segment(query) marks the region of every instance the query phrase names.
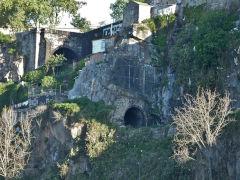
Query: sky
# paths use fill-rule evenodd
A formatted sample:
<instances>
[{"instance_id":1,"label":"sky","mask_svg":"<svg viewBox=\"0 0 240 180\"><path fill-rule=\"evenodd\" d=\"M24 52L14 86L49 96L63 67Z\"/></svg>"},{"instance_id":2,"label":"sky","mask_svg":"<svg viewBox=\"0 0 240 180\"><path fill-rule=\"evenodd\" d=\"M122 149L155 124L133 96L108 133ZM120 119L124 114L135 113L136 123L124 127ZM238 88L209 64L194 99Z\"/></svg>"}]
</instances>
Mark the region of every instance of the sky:
<instances>
[{"instance_id":1,"label":"sky","mask_svg":"<svg viewBox=\"0 0 240 180\"><path fill-rule=\"evenodd\" d=\"M111 11L109 8L111 3L113 3L117 0L84 0L88 3L80 9L79 10L79 14L80 12L81 16L86 18L90 21L93 26L98 26L100 22L105 21L107 25L108 24L112 22L112 20L110 16ZM71 20L70 16L65 14L59 26L57 27L65 27L70 28L72 27L70 24Z\"/></svg>"}]
</instances>

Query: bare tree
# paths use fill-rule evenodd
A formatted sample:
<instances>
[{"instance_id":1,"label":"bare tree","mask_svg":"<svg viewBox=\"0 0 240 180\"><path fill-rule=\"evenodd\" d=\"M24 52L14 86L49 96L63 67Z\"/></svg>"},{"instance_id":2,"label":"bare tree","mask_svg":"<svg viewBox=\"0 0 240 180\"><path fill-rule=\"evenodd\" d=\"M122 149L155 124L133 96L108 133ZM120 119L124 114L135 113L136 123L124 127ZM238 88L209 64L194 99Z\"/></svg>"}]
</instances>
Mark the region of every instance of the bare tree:
<instances>
[{"instance_id":1,"label":"bare tree","mask_svg":"<svg viewBox=\"0 0 240 180\"><path fill-rule=\"evenodd\" d=\"M212 148L216 143L216 139L220 134L223 129L229 122L234 121L227 116L231 110L230 104L231 100L227 91L223 97L222 97L214 91L209 90L198 89L196 97L189 95L185 95L185 101L182 108L175 108L176 115L172 115L173 120L174 120L173 124L176 125L176 132L174 136L174 141L175 145L174 150L174 158L181 163L183 163L189 160L193 159L194 155L198 152L204 157L208 171L209 179L212 180L211 161Z\"/></svg>"},{"instance_id":2,"label":"bare tree","mask_svg":"<svg viewBox=\"0 0 240 180\"><path fill-rule=\"evenodd\" d=\"M17 114L11 109L4 108L2 114L0 121L0 175L6 178L7 179L18 177L25 166L28 160L29 154L30 154L29 149L31 141L31 122L28 117L27 115L21 116L21 118L17 118Z\"/></svg>"}]
</instances>

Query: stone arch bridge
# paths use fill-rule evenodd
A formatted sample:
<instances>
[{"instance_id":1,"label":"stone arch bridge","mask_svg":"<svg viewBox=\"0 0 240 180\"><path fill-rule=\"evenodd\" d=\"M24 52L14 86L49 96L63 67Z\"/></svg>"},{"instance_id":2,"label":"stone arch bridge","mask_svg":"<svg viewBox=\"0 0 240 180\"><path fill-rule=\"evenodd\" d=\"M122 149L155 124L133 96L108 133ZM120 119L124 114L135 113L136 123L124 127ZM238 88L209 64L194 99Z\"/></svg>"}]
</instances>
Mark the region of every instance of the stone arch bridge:
<instances>
[{"instance_id":1,"label":"stone arch bridge","mask_svg":"<svg viewBox=\"0 0 240 180\"><path fill-rule=\"evenodd\" d=\"M122 25L121 21L115 23L104 26L97 29L92 30L88 32L84 33L69 32L65 31L49 29L33 29L29 31L17 33L16 35L19 49L21 54L24 58L24 69L26 73L35 69L39 67L46 62L51 55L58 54L64 54L67 59L71 61L72 60L80 60L91 54L92 54L92 41L95 40L106 38L119 32Z\"/></svg>"}]
</instances>

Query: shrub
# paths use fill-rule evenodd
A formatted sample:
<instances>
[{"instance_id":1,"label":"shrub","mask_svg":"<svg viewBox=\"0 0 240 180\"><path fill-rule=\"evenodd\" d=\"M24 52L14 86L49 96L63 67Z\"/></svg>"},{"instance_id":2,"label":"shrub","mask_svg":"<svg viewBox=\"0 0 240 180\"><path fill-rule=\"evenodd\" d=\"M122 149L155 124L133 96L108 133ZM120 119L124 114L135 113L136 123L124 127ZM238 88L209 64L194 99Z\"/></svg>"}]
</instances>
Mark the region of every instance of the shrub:
<instances>
[{"instance_id":1,"label":"shrub","mask_svg":"<svg viewBox=\"0 0 240 180\"><path fill-rule=\"evenodd\" d=\"M109 146L97 156L93 157L91 163L92 170L90 177L85 179L96 179L101 176L107 179L117 178L118 179L139 179L141 176L141 179L155 179L157 176L157 179L180 179L181 176L183 180L184 179L191 179L191 171L187 164L183 166L176 163L173 159L169 159L172 153L172 146L171 139L167 138L160 139L156 139L152 138L152 133L150 128L141 128L137 130L134 130L122 128L115 131L115 135L114 142ZM92 135L99 136L93 130ZM95 139L97 143L100 140ZM102 132L106 132L105 130Z\"/></svg>"},{"instance_id":2,"label":"shrub","mask_svg":"<svg viewBox=\"0 0 240 180\"><path fill-rule=\"evenodd\" d=\"M6 35L0 32L0 45L2 45L4 43L12 43L11 37L8 35Z\"/></svg>"},{"instance_id":3,"label":"shrub","mask_svg":"<svg viewBox=\"0 0 240 180\"><path fill-rule=\"evenodd\" d=\"M80 111L80 107L75 103L55 103L51 106L55 109L57 109L61 111L61 112L65 112L67 116L73 116L74 114L79 112Z\"/></svg>"},{"instance_id":4,"label":"shrub","mask_svg":"<svg viewBox=\"0 0 240 180\"><path fill-rule=\"evenodd\" d=\"M17 50L12 48L9 48L11 49L7 52L12 55L16 53Z\"/></svg>"},{"instance_id":5,"label":"shrub","mask_svg":"<svg viewBox=\"0 0 240 180\"><path fill-rule=\"evenodd\" d=\"M41 80L41 84L44 89L47 89L56 87L56 79L52 76L46 76Z\"/></svg>"},{"instance_id":6,"label":"shrub","mask_svg":"<svg viewBox=\"0 0 240 180\"><path fill-rule=\"evenodd\" d=\"M57 163L57 167L59 168L59 174L61 178L64 178L67 174L69 170L68 163L69 162L67 162L60 164L61 163Z\"/></svg>"},{"instance_id":7,"label":"shrub","mask_svg":"<svg viewBox=\"0 0 240 180\"><path fill-rule=\"evenodd\" d=\"M193 7L185 7L184 10L184 15L186 18L186 20L192 23L194 23L198 22L201 16L203 15L205 6L206 6L206 3L203 4L199 6Z\"/></svg>"},{"instance_id":8,"label":"shrub","mask_svg":"<svg viewBox=\"0 0 240 180\"><path fill-rule=\"evenodd\" d=\"M87 128L86 141L87 152L89 157L92 158L100 156L102 152L106 150L109 146L113 144L114 142L113 138L116 131L110 128L106 125L100 123L95 120L92 120L91 122L87 124Z\"/></svg>"},{"instance_id":9,"label":"shrub","mask_svg":"<svg viewBox=\"0 0 240 180\"><path fill-rule=\"evenodd\" d=\"M8 106L13 103L16 104L27 100L28 96L28 88L27 86L23 86L16 84L15 83L10 81L11 82L5 83L0 83L0 113L1 113L4 106Z\"/></svg>"},{"instance_id":10,"label":"shrub","mask_svg":"<svg viewBox=\"0 0 240 180\"><path fill-rule=\"evenodd\" d=\"M156 33L158 31L162 30L167 27L168 24L170 26L175 21L176 17L174 14L172 14L168 16L164 15L165 16L158 16L148 19L142 21L142 23L147 24L147 25L150 29L153 32L151 33Z\"/></svg>"},{"instance_id":11,"label":"shrub","mask_svg":"<svg viewBox=\"0 0 240 180\"><path fill-rule=\"evenodd\" d=\"M239 131L240 127L240 108L237 109L229 115L230 117L235 119L236 120L230 123L229 124L229 125L224 128L224 134L231 135L234 133Z\"/></svg>"},{"instance_id":12,"label":"shrub","mask_svg":"<svg viewBox=\"0 0 240 180\"><path fill-rule=\"evenodd\" d=\"M36 71L32 71L27 74L24 75L23 78L24 81L32 83L40 83L44 76L44 73L40 70L34 70Z\"/></svg>"},{"instance_id":13,"label":"shrub","mask_svg":"<svg viewBox=\"0 0 240 180\"><path fill-rule=\"evenodd\" d=\"M193 38L196 49L195 57L198 62L200 66L200 68L211 67L215 67L219 65L218 60L226 49L228 49L228 40L230 37L229 31L234 27L233 21L235 17L233 16L228 16L228 14L224 11L210 11L200 18L198 25L199 30L194 33L194 37ZM218 20L221 19L221 21Z\"/></svg>"},{"instance_id":14,"label":"shrub","mask_svg":"<svg viewBox=\"0 0 240 180\"><path fill-rule=\"evenodd\" d=\"M217 69L218 66L226 67L229 63L223 59L224 53L228 52L229 48L228 44L231 38L230 31L233 27L233 23L236 18L234 14L229 16L226 11L222 10L216 10L205 13L196 21L196 25L190 24L186 24L183 30L178 35L176 43L172 49L169 54L169 64L175 69L178 74L178 83L183 84L189 88L188 83L191 78L191 88L192 92L195 91L197 86L206 87L213 89L217 86L220 88L223 86L223 81L222 79L224 71ZM204 76L206 78L201 78Z\"/></svg>"},{"instance_id":15,"label":"shrub","mask_svg":"<svg viewBox=\"0 0 240 180\"><path fill-rule=\"evenodd\" d=\"M166 35L162 34L161 34L154 36L154 37L152 41L153 44L156 45L157 50L161 52L162 52L166 51L167 47L167 42Z\"/></svg>"},{"instance_id":16,"label":"shrub","mask_svg":"<svg viewBox=\"0 0 240 180\"><path fill-rule=\"evenodd\" d=\"M12 40L10 36L8 35L6 35L0 32L0 46L5 43L7 43L9 48L11 49L7 52L12 55L15 54L16 54L17 50L17 42Z\"/></svg>"},{"instance_id":17,"label":"shrub","mask_svg":"<svg viewBox=\"0 0 240 180\"><path fill-rule=\"evenodd\" d=\"M44 73L48 73L50 68L52 69L52 72L54 76L55 74L55 68L58 67L62 66L66 61L67 60L66 57L65 58L63 54L57 54L52 56L51 56L46 63L42 66L44 71L46 72Z\"/></svg>"}]
</instances>

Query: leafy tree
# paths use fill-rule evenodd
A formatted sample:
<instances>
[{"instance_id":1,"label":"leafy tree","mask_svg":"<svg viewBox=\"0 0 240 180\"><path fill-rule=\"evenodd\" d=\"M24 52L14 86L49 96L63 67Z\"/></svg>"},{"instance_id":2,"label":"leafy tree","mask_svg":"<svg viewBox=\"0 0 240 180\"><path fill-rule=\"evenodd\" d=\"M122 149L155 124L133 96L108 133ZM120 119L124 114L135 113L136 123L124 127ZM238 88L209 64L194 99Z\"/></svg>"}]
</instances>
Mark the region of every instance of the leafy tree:
<instances>
[{"instance_id":1,"label":"leafy tree","mask_svg":"<svg viewBox=\"0 0 240 180\"><path fill-rule=\"evenodd\" d=\"M174 156L179 162L183 163L189 160L193 159L197 151L205 160L206 164L205 164L208 169L209 175L209 180L212 180L211 159L212 151L213 151L212 147L216 144L216 140L225 126L232 120L228 116L231 111L230 105L231 101L229 93L226 93L224 97L222 97L214 91L208 90L198 89L196 97L189 95L185 96L185 101L182 108L175 108L176 114L172 116L174 121L173 124L176 125L176 133L174 136L174 141L175 145L174 152Z\"/></svg>"},{"instance_id":2,"label":"leafy tree","mask_svg":"<svg viewBox=\"0 0 240 180\"><path fill-rule=\"evenodd\" d=\"M13 30L18 31L23 29L29 26L33 26L37 27L37 25L44 24L49 24L47 23L55 24L59 23L59 12L66 12L72 15L75 15L80 7L86 3L81 1L73 0L53 0L55 1L49 0L2 0L0 3L0 27L5 27L10 26Z\"/></svg>"},{"instance_id":3,"label":"leafy tree","mask_svg":"<svg viewBox=\"0 0 240 180\"><path fill-rule=\"evenodd\" d=\"M87 31L91 30L91 26L90 28L91 24L90 21L89 21L85 18L81 17L80 14L77 14L77 15L73 17L71 24L72 25L75 27L79 28L82 32L87 32Z\"/></svg>"},{"instance_id":4,"label":"leafy tree","mask_svg":"<svg viewBox=\"0 0 240 180\"><path fill-rule=\"evenodd\" d=\"M110 15L112 18L113 19L116 21L118 21L122 19L123 17L123 9L125 8L129 1L127 0L117 0L116 2L111 4L110 7L110 8L112 11L112 13Z\"/></svg>"},{"instance_id":5,"label":"leafy tree","mask_svg":"<svg viewBox=\"0 0 240 180\"><path fill-rule=\"evenodd\" d=\"M24 74L23 80L31 83L39 83L44 76L44 73L40 70L34 70L36 71L32 71L25 75Z\"/></svg>"},{"instance_id":6,"label":"leafy tree","mask_svg":"<svg viewBox=\"0 0 240 180\"><path fill-rule=\"evenodd\" d=\"M47 72L48 74L49 68L51 68L54 76L55 76L55 68L63 65L66 60L67 60L66 57L65 57L61 54L58 54L51 56L47 62L43 65L43 68L46 74Z\"/></svg>"}]
</instances>

